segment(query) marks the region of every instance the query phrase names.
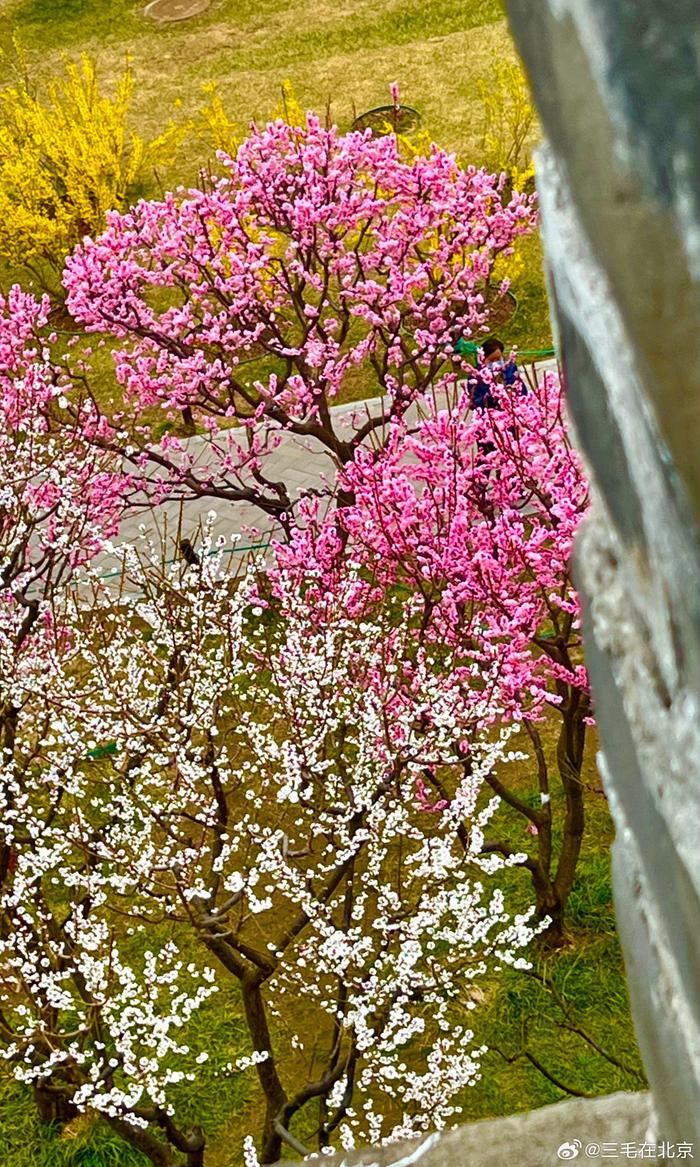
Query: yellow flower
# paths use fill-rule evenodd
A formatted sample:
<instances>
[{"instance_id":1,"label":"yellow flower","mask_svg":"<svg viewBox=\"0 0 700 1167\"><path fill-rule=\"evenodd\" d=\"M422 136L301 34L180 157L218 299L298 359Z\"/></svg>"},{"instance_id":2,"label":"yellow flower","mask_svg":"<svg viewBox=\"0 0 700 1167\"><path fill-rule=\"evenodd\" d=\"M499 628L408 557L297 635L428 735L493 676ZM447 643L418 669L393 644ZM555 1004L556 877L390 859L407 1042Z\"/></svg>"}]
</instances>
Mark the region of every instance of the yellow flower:
<instances>
[{"instance_id":1,"label":"yellow flower","mask_svg":"<svg viewBox=\"0 0 700 1167\"><path fill-rule=\"evenodd\" d=\"M47 80L43 99L31 88L21 52L19 58L24 74L16 84L0 90L0 257L15 266L45 264L55 272L61 270L66 254L87 234L94 235L103 228L106 211L125 206L141 173L148 167L170 160L183 137L184 127L169 126L157 139L147 143L128 129L128 113L135 80L128 60L111 97L101 94L94 64L83 54L78 62L65 58L62 73Z\"/></svg>"}]
</instances>

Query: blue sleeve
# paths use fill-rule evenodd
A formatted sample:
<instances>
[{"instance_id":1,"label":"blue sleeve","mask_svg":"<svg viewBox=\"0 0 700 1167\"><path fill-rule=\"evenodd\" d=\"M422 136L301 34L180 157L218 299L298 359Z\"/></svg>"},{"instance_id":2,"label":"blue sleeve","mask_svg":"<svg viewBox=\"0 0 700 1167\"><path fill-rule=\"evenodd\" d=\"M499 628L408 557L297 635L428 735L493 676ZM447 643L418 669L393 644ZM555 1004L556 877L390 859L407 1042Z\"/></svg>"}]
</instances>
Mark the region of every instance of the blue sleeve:
<instances>
[{"instance_id":1,"label":"blue sleeve","mask_svg":"<svg viewBox=\"0 0 700 1167\"><path fill-rule=\"evenodd\" d=\"M503 367L503 374L504 384L507 386L513 386L518 379L518 368L515 360L511 360Z\"/></svg>"}]
</instances>

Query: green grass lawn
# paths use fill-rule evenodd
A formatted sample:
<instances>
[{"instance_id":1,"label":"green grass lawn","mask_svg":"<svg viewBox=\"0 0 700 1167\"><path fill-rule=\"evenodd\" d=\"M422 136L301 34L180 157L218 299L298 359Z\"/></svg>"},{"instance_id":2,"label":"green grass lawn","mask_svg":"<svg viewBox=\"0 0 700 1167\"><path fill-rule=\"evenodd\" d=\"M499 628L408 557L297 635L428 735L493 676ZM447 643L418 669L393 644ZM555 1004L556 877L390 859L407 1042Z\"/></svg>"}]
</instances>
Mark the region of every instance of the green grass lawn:
<instances>
[{"instance_id":1,"label":"green grass lawn","mask_svg":"<svg viewBox=\"0 0 700 1167\"><path fill-rule=\"evenodd\" d=\"M281 81L290 79L303 105L323 111L330 99L334 116L341 126L350 124L353 114L387 102L389 82L398 80L405 101L421 110L423 123L444 146L469 155L480 135L480 113L475 87L478 78L487 75L492 56L514 53L497 0L390 0L380 6L369 0L336 3L332 0L218 0L201 18L161 27L142 15L143 4L127 0L12 0L4 3L0 46L8 50L16 32L38 72L63 52L87 51L98 61L101 74L108 79L122 71L125 53L132 55L138 88L133 115L141 131L160 128L169 118L193 114L202 102L202 83L216 79L229 112L243 128L253 119L266 119L278 103ZM197 175L190 158L182 163L182 178Z\"/></svg>"},{"instance_id":2,"label":"green grass lawn","mask_svg":"<svg viewBox=\"0 0 700 1167\"><path fill-rule=\"evenodd\" d=\"M535 949L529 954L533 966L530 974L507 969L473 1020L478 1039L490 1047L483 1063L483 1079L468 1091L463 1101L465 1120L504 1115L556 1102L570 1095L551 1081L551 1077L574 1093L594 1096L616 1091L645 1089L645 1079L631 1021L622 955L616 931L611 882L610 853L614 829L595 763L597 741L594 730L589 736L582 778L585 786L586 828L575 882L568 905L568 944L552 953ZM503 807L498 811L508 843L528 849L523 820ZM531 892L524 872L512 871L502 881L512 901L527 906ZM519 762L518 793L526 800L536 794L530 766ZM550 770L554 774L556 721L551 717L542 735ZM553 780L552 801L555 816L561 797ZM524 1056L531 1053L541 1068Z\"/></svg>"}]
</instances>

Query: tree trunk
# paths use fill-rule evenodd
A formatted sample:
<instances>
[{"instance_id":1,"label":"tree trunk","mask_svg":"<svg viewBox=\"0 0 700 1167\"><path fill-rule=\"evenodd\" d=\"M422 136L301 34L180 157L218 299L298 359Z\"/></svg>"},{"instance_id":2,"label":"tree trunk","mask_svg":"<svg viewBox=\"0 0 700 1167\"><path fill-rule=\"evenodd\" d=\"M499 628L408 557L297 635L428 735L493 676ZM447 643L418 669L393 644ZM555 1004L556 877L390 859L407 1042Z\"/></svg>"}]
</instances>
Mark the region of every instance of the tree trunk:
<instances>
[{"instance_id":1,"label":"tree trunk","mask_svg":"<svg viewBox=\"0 0 700 1167\"><path fill-rule=\"evenodd\" d=\"M588 697L579 691L570 692L562 708L562 725L557 745L557 759L559 774L566 801L561 845L555 874L551 884L551 890L541 912L538 902L538 914L550 916L552 922L543 935L543 942L550 947L560 946L566 940L565 921L566 908L574 882L581 849L585 824L585 811L581 776L585 747L586 727L584 719L589 713Z\"/></svg>"},{"instance_id":2,"label":"tree trunk","mask_svg":"<svg viewBox=\"0 0 700 1167\"><path fill-rule=\"evenodd\" d=\"M191 407L188 405L181 410L181 414L183 423L183 428L186 434L190 436L194 435L196 432L196 427L193 413Z\"/></svg>"},{"instance_id":3,"label":"tree trunk","mask_svg":"<svg viewBox=\"0 0 700 1167\"><path fill-rule=\"evenodd\" d=\"M256 1064L257 1073L265 1098L266 1107L262 1141L261 1164L273 1164L278 1162L282 1153L282 1140L275 1127L275 1123L288 1100L275 1066L263 998L259 986L255 980L248 980L244 978L241 982L246 1019L254 1050L268 1055L265 1060Z\"/></svg>"},{"instance_id":4,"label":"tree trunk","mask_svg":"<svg viewBox=\"0 0 700 1167\"><path fill-rule=\"evenodd\" d=\"M269 1165L278 1163L282 1155L282 1139L276 1130L274 1124L277 1117L277 1109L267 1101L263 1133L261 1155L260 1161L262 1165Z\"/></svg>"},{"instance_id":5,"label":"tree trunk","mask_svg":"<svg viewBox=\"0 0 700 1167\"><path fill-rule=\"evenodd\" d=\"M141 1152L156 1167L199 1167L188 1158L184 1161L166 1144L158 1140L146 1130L135 1126L123 1120L114 1118L107 1118L108 1123L117 1134L127 1143ZM203 1165L203 1157L199 1162Z\"/></svg>"},{"instance_id":6,"label":"tree trunk","mask_svg":"<svg viewBox=\"0 0 700 1167\"><path fill-rule=\"evenodd\" d=\"M565 914L566 905L560 901L554 882L549 882L546 888L536 896L536 917L539 922L548 917L549 922L546 928L541 934L539 938L540 945L546 949L555 949L561 947L566 943Z\"/></svg>"},{"instance_id":7,"label":"tree trunk","mask_svg":"<svg viewBox=\"0 0 700 1167\"><path fill-rule=\"evenodd\" d=\"M36 1084L33 1089L34 1097L40 1121L46 1124L54 1124L63 1126L77 1116L78 1112L76 1108L60 1090L52 1090L41 1084Z\"/></svg>"}]
</instances>

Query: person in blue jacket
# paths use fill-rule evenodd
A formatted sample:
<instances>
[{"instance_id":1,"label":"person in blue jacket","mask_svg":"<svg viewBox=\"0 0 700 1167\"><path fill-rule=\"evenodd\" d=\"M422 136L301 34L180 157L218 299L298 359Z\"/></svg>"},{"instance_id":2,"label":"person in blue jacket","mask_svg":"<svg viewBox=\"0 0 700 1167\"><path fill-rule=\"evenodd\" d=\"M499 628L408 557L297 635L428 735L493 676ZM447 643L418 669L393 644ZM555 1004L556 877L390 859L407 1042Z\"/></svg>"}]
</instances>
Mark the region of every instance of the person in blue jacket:
<instances>
[{"instance_id":1,"label":"person in blue jacket","mask_svg":"<svg viewBox=\"0 0 700 1167\"><path fill-rule=\"evenodd\" d=\"M498 408L498 403L491 390L491 383L478 376L479 369L489 369L495 376L498 381L507 387L511 387L519 382L517 363L514 358L504 359L504 346L502 341L495 337L485 340L481 350L482 358L474 375L469 378L471 401L472 407L476 409L487 408Z\"/></svg>"},{"instance_id":2,"label":"person in blue jacket","mask_svg":"<svg viewBox=\"0 0 700 1167\"><path fill-rule=\"evenodd\" d=\"M500 339L494 337L486 340L482 347L483 358L482 367L489 367L493 372L497 371L505 386L513 386L518 378L518 370L515 358L511 356L506 362L504 358L504 345Z\"/></svg>"}]
</instances>

